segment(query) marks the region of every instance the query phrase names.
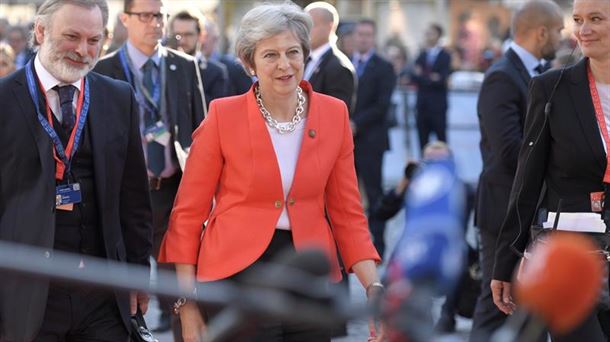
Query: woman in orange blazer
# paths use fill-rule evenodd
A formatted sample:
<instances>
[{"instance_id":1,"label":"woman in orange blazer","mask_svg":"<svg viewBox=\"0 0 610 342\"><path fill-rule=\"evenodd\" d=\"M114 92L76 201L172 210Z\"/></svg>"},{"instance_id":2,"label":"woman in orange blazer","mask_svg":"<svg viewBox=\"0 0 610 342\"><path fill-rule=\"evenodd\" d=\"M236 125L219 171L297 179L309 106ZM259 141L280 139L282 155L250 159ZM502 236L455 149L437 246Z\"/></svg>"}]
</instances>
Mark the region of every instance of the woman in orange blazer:
<instances>
[{"instance_id":1,"label":"woman in orange blazer","mask_svg":"<svg viewBox=\"0 0 610 342\"><path fill-rule=\"evenodd\" d=\"M352 135L346 105L340 100L314 92L310 84L302 80L305 59L309 53L309 33L312 24L309 16L294 4L266 4L253 9L243 18L236 42L237 53L249 72L259 79L246 94L212 101L208 115L193 135L193 141L159 257L160 262L175 263L179 282L185 287L194 287L194 281L206 282L234 277L258 261L271 259L281 247L291 247L298 250L315 246L325 251L331 263L331 280L337 282L341 279L336 250L337 245L346 269L354 272L367 290L380 285L376 270L380 258L372 244L360 199L354 167ZM197 340L205 327L195 304L188 302L179 309L184 340ZM316 334L305 340L330 341L328 334Z\"/></svg>"}]
</instances>

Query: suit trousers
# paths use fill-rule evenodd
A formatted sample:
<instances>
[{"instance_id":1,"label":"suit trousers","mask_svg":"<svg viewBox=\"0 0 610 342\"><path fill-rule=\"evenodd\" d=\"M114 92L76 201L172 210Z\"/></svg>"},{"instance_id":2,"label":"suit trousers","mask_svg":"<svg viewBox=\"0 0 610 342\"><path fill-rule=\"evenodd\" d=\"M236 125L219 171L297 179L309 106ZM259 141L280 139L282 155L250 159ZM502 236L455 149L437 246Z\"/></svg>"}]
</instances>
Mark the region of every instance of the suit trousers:
<instances>
[{"instance_id":1,"label":"suit trousers","mask_svg":"<svg viewBox=\"0 0 610 342\"><path fill-rule=\"evenodd\" d=\"M373 217L372 212L377 204L383 196L382 183L382 168L384 151L362 151L356 147L355 154L355 163L357 175L359 179L363 184L368 204L367 209L369 224L369 228L373 237L373 241L374 245L383 260L385 250L385 242L384 238L385 228L385 221Z\"/></svg>"},{"instance_id":2,"label":"suit trousers","mask_svg":"<svg viewBox=\"0 0 610 342\"><path fill-rule=\"evenodd\" d=\"M119 311L114 293L110 291L97 289L81 285L66 285L51 283L48 296L46 309L42 326L35 340L37 342L113 342L128 341L128 332L123 322Z\"/></svg>"},{"instance_id":3,"label":"suit trousers","mask_svg":"<svg viewBox=\"0 0 610 342\"><path fill-rule=\"evenodd\" d=\"M173 176L162 179L158 189L151 188L150 192L153 217L153 255L156 259L159 253L160 247L163 237L166 232L168 227L169 219L181 177L179 172ZM159 297L159 307L163 315L170 315L175 298ZM158 269L173 271L175 267L171 264L158 264Z\"/></svg>"},{"instance_id":4,"label":"suit trousers","mask_svg":"<svg viewBox=\"0 0 610 342\"><path fill-rule=\"evenodd\" d=\"M480 248L479 255L482 274L481 291L477 301L474 313L470 338L470 342L488 341L490 335L506 321L507 315L500 311L494 303L490 286L493 270L495 255L495 247L498 233L483 229L480 229Z\"/></svg>"},{"instance_id":5,"label":"suit trousers","mask_svg":"<svg viewBox=\"0 0 610 342\"><path fill-rule=\"evenodd\" d=\"M418 110L416 119L416 123L421 151L422 151L429 141L430 134L434 133L439 141L447 142L447 119L446 110L437 112L429 109L425 106L418 106Z\"/></svg>"},{"instance_id":6,"label":"suit trousers","mask_svg":"<svg viewBox=\"0 0 610 342\"><path fill-rule=\"evenodd\" d=\"M267 317L248 317L244 321L239 331L234 331L235 334L225 339L229 341L252 342L331 342L331 333L330 329L323 328L304 323L277 319L271 319ZM277 257L283 255L287 251L294 251L294 247L291 231L276 229L275 233L268 247L261 257L254 263L242 271L224 280L230 280L239 283L242 276L250 271L254 267L264 264L277 262ZM213 327L214 319L222 312L222 308L207 305L203 302L199 307L207 323ZM181 331L174 329L174 337L176 342L183 341L181 335Z\"/></svg>"}]
</instances>

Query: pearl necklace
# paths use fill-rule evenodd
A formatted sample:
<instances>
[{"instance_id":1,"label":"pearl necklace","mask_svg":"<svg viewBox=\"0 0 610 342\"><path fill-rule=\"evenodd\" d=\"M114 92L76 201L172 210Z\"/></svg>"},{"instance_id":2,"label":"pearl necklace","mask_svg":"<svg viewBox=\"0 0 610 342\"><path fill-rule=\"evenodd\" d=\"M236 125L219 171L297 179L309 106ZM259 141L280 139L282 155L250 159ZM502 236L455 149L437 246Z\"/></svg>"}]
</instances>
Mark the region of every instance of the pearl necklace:
<instances>
[{"instance_id":1,"label":"pearl necklace","mask_svg":"<svg viewBox=\"0 0 610 342\"><path fill-rule=\"evenodd\" d=\"M267 125L277 130L281 134L291 133L295 130L297 126L303 119L302 115L304 111L304 105L306 100L302 90L300 87L296 87L297 99L297 107L295 113L290 122L288 122L284 125L280 124L277 120L272 117L270 112L264 106L260 92L260 88L258 85L255 90L256 101L260 110L262 115L266 121Z\"/></svg>"}]
</instances>

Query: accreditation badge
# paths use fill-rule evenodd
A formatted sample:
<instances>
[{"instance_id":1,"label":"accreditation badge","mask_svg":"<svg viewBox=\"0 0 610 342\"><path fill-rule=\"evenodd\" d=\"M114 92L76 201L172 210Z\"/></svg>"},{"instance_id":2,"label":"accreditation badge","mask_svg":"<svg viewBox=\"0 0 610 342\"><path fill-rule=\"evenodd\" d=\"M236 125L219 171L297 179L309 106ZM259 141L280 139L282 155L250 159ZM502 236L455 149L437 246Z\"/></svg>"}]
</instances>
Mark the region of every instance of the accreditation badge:
<instances>
[{"instance_id":1,"label":"accreditation badge","mask_svg":"<svg viewBox=\"0 0 610 342\"><path fill-rule=\"evenodd\" d=\"M144 134L145 138L148 143L155 141L163 146L168 146L171 137L169 132L166 126L162 121L158 121L153 125L145 129Z\"/></svg>"},{"instance_id":2,"label":"accreditation badge","mask_svg":"<svg viewBox=\"0 0 610 342\"><path fill-rule=\"evenodd\" d=\"M591 194L590 192L591 208L592 212L602 212L604 203L604 192L592 192Z\"/></svg>"},{"instance_id":3,"label":"accreditation badge","mask_svg":"<svg viewBox=\"0 0 610 342\"><path fill-rule=\"evenodd\" d=\"M74 183L70 184L65 184L56 186L56 195L55 199L56 205L56 209L61 210L72 211L75 203L80 203L82 200L81 188L79 183Z\"/></svg>"}]
</instances>

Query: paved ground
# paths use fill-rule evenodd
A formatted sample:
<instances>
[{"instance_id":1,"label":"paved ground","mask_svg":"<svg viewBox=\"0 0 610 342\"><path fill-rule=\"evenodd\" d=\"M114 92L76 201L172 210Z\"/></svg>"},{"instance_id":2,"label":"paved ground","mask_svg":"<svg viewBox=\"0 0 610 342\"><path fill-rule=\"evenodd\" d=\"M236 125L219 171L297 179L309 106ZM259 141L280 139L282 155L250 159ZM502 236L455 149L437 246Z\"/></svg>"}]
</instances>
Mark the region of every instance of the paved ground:
<instances>
[{"instance_id":1,"label":"paved ground","mask_svg":"<svg viewBox=\"0 0 610 342\"><path fill-rule=\"evenodd\" d=\"M449 128L448 140L454 154L459 173L463 180L475 184L481 168L481 161L478 146L480 137L476 115L476 93L457 92L450 95ZM385 154L384 167L384 187L389 188L396 184L400 178L407 159L419 159L416 133L413 129L414 121L411 115L405 123L403 115L399 113L398 118L399 126L390 130L391 145L392 149ZM348 323L348 337L333 339L333 342L365 342L369 332L365 319ZM404 225L403 213L399 213L394 219L388 222L386 234L386 241L389 251L395 243ZM457 333L449 336L440 336L435 340L444 342L455 341L466 341L470 330L471 320L457 318ZM354 303L361 303L365 301L365 296L363 290L354 276L350 279L351 299ZM146 318L150 328L157 325L159 311L153 302ZM172 342L171 334L167 333L156 335L160 342ZM433 314L437 317L443 300L438 298L433 308ZM415 97L411 92L407 97L411 114ZM473 244L474 234L471 228L467 237L470 243Z\"/></svg>"}]
</instances>

